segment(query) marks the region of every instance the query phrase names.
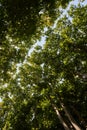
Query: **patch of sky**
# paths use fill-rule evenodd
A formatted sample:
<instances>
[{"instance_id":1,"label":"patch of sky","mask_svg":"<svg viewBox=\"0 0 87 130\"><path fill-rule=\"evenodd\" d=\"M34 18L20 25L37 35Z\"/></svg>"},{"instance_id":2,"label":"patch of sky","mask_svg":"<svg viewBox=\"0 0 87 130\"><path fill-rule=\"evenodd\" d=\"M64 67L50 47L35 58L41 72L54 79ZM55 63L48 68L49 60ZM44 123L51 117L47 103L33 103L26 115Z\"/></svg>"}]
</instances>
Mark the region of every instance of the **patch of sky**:
<instances>
[{"instance_id":1,"label":"patch of sky","mask_svg":"<svg viewBox=\"0 0 87 130\"><path fill-rule=\"evenodd\" d=\"M64 82L64 78L62 78L61 80L60 78L59 84L62 84Z\"/></svg>"},{"instance_id":2,"label":"patch of sky","mask_svg":"<svg viewBox=\"0 0 87 130\"><path fill-rule=\"evenodd\" d=\"M57 50L57 55L61 54L60 53L60 49Z\"/></svg>"},{"instance_id":3,"label":"patch of sky","mask_svg":"<svg viewBox=\"0 0 87 130\"><path fill-rule=\"evenodd\" d=\"M68 17L68 13L67 12L69 9L71 5L76 5L77 7L78 3L81 3L82 5L86 5L87 4L87 0L85 0L82 2L82 0L74 0L70 2L70 4L68 5L67 9L62 10L63 12L57 20L56 19L54 25L52 26L52 28L55 28L56 27L56 25L59 19L61 18L65 15ZM45 44L45 41L46 41L46 36L45 35L41 37L41 40L37 40L37 42L33 45L31 49L29 49L27 56L30 56L31 53L32 53L36 46L38 45L40 46L43 47L43 45ZM48 29L46 27L44 28L44 34ZM44 11L39 12L42 14ZM69 17L70 20L72 19ZM61 8L60 11L61 11ZM82 2L82 3L81 2Z\"/></svg>"},{"instance_id":4,"label":"patch of sky","mask_svg":"<svg viewBox=\"0 0 87 130\"><path fill-rule=\"evenodd\" d=\"M68 15L68 11L72 5L77 6L79 4L83 5L87 5L87 0L72 0L69 4L67 8L65 9L60 8L61 13L60 17L57 18L57 20L55 20L55 22L53 26L51 27L54 28L55 28L57 23L59 19L63 17L65 14L71 22L72 18Z\"/></svg>"},{"instance_id":5,"label":"patch of sky","mask_svg":"<svg viewBox=\"0 0 87 130\"><path fill-rule=\"evenodd\" d=\"M62 12L60 16L60 18L59 16L57 20L56 18L54 25L51 27L52 29L56 28L57 23L59 19L63 17L65 14L71 21L72 19L69 15L68 17L68 13L67 13L69 9L71 6L71 5L75 5L76 7L80 2L82 5L86 5L87 4L87 0L73 0L73 2L72 0L66 9L62 9L62 11L60 8L61 13ZM37 40L37 41L31 48L31 50L30 48L26 56L25 57L24 63L28 62L27 61L27 57L31 55L31 54L34 50L37 45L41 46L43 48L44 43L45 44L46 39L46 35L44 35L42 35L41 40ZM45 34L45 32L49 29L45 27L44 30L44 34ZM40 13L42 14L44 12L43 9ZM58 50L57 54L58 54L61 52ZM18 66L20 66L19 64ZM82 1L83 1L83 2L82 3Z\"/></svg>"},{"instance_id":6,"label":"patch of sky","mask_svg":"<svg viewBox=\"0 0 87 130\"><path fill-rule=\"evenodd\" d=\"M37 45L42 46L42 48L44 44L46 39L46 36L42 36L40 41L38 40L32 47L28 52L28 56L30 56L30 55L33 51Z\"/></svg>"}]
</instances>

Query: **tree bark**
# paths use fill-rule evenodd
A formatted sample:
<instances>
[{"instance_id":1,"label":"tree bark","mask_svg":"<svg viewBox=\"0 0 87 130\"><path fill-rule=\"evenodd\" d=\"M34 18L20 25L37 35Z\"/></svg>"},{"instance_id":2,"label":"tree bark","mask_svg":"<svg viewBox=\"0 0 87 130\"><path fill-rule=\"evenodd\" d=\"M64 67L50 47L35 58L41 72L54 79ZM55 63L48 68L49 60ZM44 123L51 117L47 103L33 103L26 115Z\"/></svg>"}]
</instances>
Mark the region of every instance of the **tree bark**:
<instances>
[{"instance_id":1,"label":"tree bark","mask_svg":"<svg viewBox=\"0 0 87 130\"><path fill-rule=\"evenodd\" d=\"M86 129L87 124L84 119L80 116L79 112L74 108L76 107L71 106L71 107L73 111L77 116L82 126Z\"/></svg>"},{"instance_id":2,"label":"tree bark","mask_svg":"<svg viewBox=\"0 0 87 130\"><path fill-rule=\"evenodd\" d=\"M65 130L70 130L68 126L65 122L60 114L60 113L56 105L52 103L52 106L56 113L59 119Z\"/></svg>"},{"instance_id":3,"label":"tree bark","mask_svg":"<svg viewBox=\"0 0 87 130\"><path fill-rule=\"evenodd\" d=\"M66 114L69 120L75 129L76 130L81 130L81 129L73 118L72 116L64 105L63 103L60 103Z\"/></svg>"}]
</instances>

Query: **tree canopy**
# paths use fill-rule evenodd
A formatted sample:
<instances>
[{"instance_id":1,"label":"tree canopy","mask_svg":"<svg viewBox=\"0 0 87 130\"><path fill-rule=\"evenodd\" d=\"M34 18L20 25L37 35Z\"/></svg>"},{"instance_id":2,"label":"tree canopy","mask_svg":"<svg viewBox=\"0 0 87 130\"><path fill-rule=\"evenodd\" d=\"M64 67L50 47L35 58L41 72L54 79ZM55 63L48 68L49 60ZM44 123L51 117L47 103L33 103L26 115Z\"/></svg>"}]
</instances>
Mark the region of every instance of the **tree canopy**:
<instances>
[{"instance_id":1,"label":"tree canopy","mask_svg":"<svg viewBox=\"0 0 87 130\"><path fill-rule=\"evenodd\" d=\"M0 17L4 20L2 27L8 26L5 29L1 27L1 33L2 37L1 48L2 52L1 59L1 85L0 89L1 95L3 102L0 106L0 117L1 115L0 124L1 130L49 130L54 130L58 129L63 130L86 130L87 124L87 89L86 87L87 85L87 33L86 35L87 29L87 5L83 5L81 1L77 6L72 5L65 14L61 11L66 11L66 9L62 9L62 7L66 8L66 4L70 1L60 1L52 0L44 1L46 0L28 1L23 1L18 0L14 2L10 1L1 0L0 8L3 10ZM34 47L34 48L30 56L28 53L29 49L43 34L46 38L43 46L38 45ZM57 17L58 18L54 27L53 24ZM46 31L44 31L44 27L48 27ZM1 17L4 12L3 18ZM62 15L59 13L60 11ZM56 14L56 16L53 15Z\"/></svg>"},{"instance_id":2,"label":"tree canopy","mask_svg":"<svg viewBox=\"0 0 87 130\"><path fill-rule=\"evenodd\" d=\"M25 58L25 55L27 55L29 49L34 43L35 45L36 40L40 38L43 33L44 27L50 26L50 25L54 23L55 19L57 18L59 14L59 10L60 6L65 8L70 0L65 1L61 0L62 1L54 0L32 0L34 1L28 0L17 0L13 1L9 0L8 1L4 0L0 0L0 41L0 56L1 61L0 65L1 77L5 80L7 79L9 71L13 73L14 70L12 68L12 66L14 66L13 68L16 68L17 63L23 62Z\"/></svg>"}]
</instances>

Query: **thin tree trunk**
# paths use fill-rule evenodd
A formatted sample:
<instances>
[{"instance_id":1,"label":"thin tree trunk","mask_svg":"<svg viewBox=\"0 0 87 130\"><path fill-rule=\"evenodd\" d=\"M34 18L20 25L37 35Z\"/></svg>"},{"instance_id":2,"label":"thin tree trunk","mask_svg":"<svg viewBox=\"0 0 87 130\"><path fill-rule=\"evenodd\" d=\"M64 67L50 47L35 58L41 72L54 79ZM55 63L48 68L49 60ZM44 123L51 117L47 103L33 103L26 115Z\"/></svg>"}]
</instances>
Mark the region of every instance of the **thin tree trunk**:
<instances>
[{"instance_id":1,"label":"thin tree trunk","mask_svg":"<svg viewBox=\"0 0 87 130\"><path fill-rule=\"evenodd\" d=\"M59 119L65 130L70 130L68 126L65 122L60 114L60 113L56 105L52 103L52 106L56 113Z\"/></svg>"},{"instance_id":2,"label":"thin tree trunk","mask_svg":"<svg viewBox=\"0 0 87 130\"><path fill-rule=\"evenodd\" d=\"M72 106L71 107L73 111L77 116L81 124L85 129L87 125L85 121L80 115L78 111Z\"/></svg>"},{"instance_id":3,"label":"thin tree trunk","mask_svg":"<svg viewBox=\"0 0 87 130\"><path fill-rule=\"evenodd\" d=\"M81 129L73 118L72 116L66 108L63 103L60 103L66 114L71 123L75 129L76 130L81 130Z\"/></svg>"}]
</instances>

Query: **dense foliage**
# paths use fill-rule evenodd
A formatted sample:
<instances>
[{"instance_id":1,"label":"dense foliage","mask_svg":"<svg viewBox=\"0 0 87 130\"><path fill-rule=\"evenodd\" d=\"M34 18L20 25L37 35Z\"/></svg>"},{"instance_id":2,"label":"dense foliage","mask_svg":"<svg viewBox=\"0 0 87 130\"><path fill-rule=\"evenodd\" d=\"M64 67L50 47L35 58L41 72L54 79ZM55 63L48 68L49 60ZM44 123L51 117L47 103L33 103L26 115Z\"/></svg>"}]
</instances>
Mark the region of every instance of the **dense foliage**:
<instances>
[{"instance_id":1,"label":"dense foliage","mask_svg":"<svg viewBox=\"0 0 87 130\"><path fill-rule=\"evenodd\" d=\"M29 2L29 1L21 3L20 1L15 1L15 5L17 5L17 9L10 0L8 3L4 0L2 0L0 8L4 7L5 18L4 22L7 22L9 25L7 31L0 33L7 39L2 40L2 45L0 49L2 49L1 62L2 75L1 76L1 86L0 90L1 94L1 98L3 99L3 103L1 104L0 115L1 116L0 123L1 130L57 130L64 130L86 130L87 124L86 125L87 119L87 87L86 89L87 83L87 33L87 6L81 3L76 6L72 5L69 9L65 15L60 15L56 22L55 26L52 26L51 21L44 21L45 15L49 16L50 20L54 21L56 17L54 19L54 13L59 14L59 5L64 5L65 6L68 1L64 4L63 1L59 2L54 0L53 1L47 0L49 1L41 0ZM46 38L43 46L36 45L31 54L32 55L28 55L29 47L34 43L36 39L40 38L42 33ZM45 28L44 27L48 27L46 31L40 30ZM12 12L8 10L12 8Z\"/></svg>"},{"instance_id":2,"label":"dense foliage","mask_svg":"<svg viewBox=\"0 0 87 130\"><path fill-rule=\"evenodd\" d=\"M65 1L63 0L60 1L52 0L25 0L17 0L13 1L9 0L0 0L0 51L0 56L1 62L0 64L1 80L2 83L3 78L8 80L9 72L14 73L15 70L16 72L17 63L23 62L28 51L32 44L33 45L37 39L40 39L41 34L43 34L44 27L48 26L54 23L54 20L58 17L59 13L59 6L67 7L66 6L67 4L70 0ZM63 1L64 1L64 5L63 2Z\"/></svg>"}]
</instances>

